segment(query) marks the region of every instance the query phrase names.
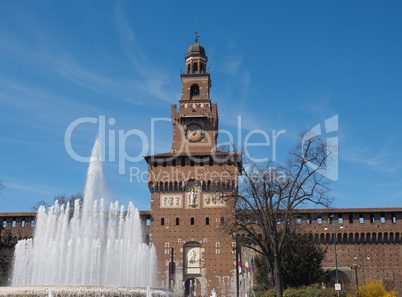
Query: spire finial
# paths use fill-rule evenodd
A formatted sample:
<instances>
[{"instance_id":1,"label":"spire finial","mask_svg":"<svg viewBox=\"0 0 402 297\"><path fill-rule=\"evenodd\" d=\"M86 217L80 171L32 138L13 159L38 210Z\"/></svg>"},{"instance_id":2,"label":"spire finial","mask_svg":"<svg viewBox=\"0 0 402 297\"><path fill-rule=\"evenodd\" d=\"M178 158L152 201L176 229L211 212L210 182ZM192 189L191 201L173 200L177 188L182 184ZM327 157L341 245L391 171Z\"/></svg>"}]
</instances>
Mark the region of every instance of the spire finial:
<instances>
[{"instance_id":1,"label":"spire finial","mask_svg":"<svg viewBox=\"0 0 402 297\"><path fill-rule=\"evenodd\" d=\"M195 43L198 43L198 39L200 36L198 34L197 25L197 21L196 24L196 31L194 32L195 36Z\"/></svg>"}]
</instances>

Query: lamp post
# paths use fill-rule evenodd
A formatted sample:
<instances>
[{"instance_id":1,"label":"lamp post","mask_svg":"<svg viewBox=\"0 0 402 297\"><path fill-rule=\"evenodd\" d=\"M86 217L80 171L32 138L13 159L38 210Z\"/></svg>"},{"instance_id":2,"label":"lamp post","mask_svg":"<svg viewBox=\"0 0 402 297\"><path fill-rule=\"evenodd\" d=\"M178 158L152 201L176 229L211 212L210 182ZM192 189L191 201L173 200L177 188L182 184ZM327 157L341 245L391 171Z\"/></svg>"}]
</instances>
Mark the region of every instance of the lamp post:
<instances>
[{"instance_id":1,"label":"lamp post","mask_svg":"<svg viewBox=\"0 0 402 297\"><path fill-rule=\"evenodd\" d=\"M351 269L354 269L355 271L356 282L357 296L359 296L359 294L358 289L359 291L358 281L357 268L360 268L360 265L356 264L352 264L354 265L351 265Z\"/></svg>"},{"instance_id":2,"label":"lamp post","mask_svg":"<svg viewBox=\"0 0 402 297\"><path fill-rule=\"evenodd\" d=\"M331 220L332 222L332 226L334 242L334 251L335 255L336 273L336 282L335 289L337 289L337 285L339 284L338 267L337 258L336 241L335 223L334 216L335 215L330 215ZM339 290L337 290L337 296L339 297L340 295ZM325 226L325 230L328 230L327 226L326 228ZM343 226L339 227L342 228L343 228Z\"/></svg>"},{"instance_id":3,"label":"lamp post","mask_svg":"<svg viewBox=\"0 0 402 297\"><path fill-rule=\"evenodd\" d=\"M365 278L365 274L364 261L364 257L365 255L363 253L359 252L360 257L361 261L361 265L363 273L363 277L364 285L366 285ZM369 260L370 260L370 258L368 255L366 259ZM357 260L357 256L355 255L354 259Z\"/></svg>"},{"instance_id":4,"label":"lamp post","mask_svg":"<svg viewBox=\"0 0 402 297\"><path fill-rule=\"evenodd\" d=\"M171 253L171 262L169 264L169 289L170 291L174 291L175 275L175 270L174 253L174 249L172 246Z\"/></svg>"}]
</instances>

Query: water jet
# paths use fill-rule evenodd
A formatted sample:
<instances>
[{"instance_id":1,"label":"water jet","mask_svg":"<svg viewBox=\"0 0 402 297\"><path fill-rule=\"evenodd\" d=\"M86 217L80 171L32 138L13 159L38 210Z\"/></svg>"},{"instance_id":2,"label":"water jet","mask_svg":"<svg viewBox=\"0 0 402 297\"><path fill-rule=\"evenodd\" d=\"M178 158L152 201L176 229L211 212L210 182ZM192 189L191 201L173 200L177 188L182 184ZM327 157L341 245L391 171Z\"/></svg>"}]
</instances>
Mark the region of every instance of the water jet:
<instances>
[{"instance_id":1,"label":"water jet","mask_svg":"<svg viewBox=\"0 0 402 297\"><path fill-rule=\"evenodd\" d=\"M2 288L0 296L150 296L175 296L170 291L148 288L155 286L156 282L155 276L156 258L155 248L144 243L139 212L131 202L126 209L117 202L110 204L109 210L105 212L105 192L102 163L100 159L100 143L98 137L92 151L82 205L76 200L74 206L74 211L70 212L70 205L61 205L56 201L54 205L47 209L43 206L38 210L35 231L33 239L25 239L18 242L15 249L14 266L12 277L12 287Z\"/></svg>"}]
</instances>

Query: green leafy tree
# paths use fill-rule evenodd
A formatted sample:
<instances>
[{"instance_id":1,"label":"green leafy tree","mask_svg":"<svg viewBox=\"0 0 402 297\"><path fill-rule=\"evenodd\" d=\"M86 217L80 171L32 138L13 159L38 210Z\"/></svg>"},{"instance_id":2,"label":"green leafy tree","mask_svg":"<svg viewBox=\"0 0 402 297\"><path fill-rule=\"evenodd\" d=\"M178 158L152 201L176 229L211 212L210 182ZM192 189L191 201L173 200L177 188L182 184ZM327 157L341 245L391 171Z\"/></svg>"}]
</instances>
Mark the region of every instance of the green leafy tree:
<instances>
[{"instance_id":1,"label":"green leafy tree","mask_svg":"<svg viewBox=\"0 0 402 297\"><path fill-rule=\"evenodd\" d=\"M307 235L292 234L289 238L288 242L284 248L281 261L283 287L288 288L292 287L295 288L310 285L316 283L324 283L327 273L327 272L322 269L322 262L326 254L326 250L322 249L319 245L309 239ZM273 266L271 262L268 267L266 259L262 256L258 256L255 261L257 269L256 278L257 290L267 290L269 286L268 287L267 279L272 276Z\"/></svg>"},{"instance_id":2,"label":"green leafy tree","mask_svg":"<svg viewBox=\"0 0 402 297\"><path fill-rule=\"evenodd\" d=\"M16 243L13 239L12 237L11 230L10 229L6 229L1 233L0 234L0 285L5 285L9 284L7 279L11 272L14 253L14 248Z\"/></svg>"},{"instance_id":3,"label":"green leafy tree","mask_svg":"<svg viewBox=\"0 0 402 297\"><path fill-rule=\"evenodd\" d=\"M307 286L316 283L322 283L326 280L327 273L322 267L322 263L325 257L326 249L321 248L318 244L310 240L307 235L297 235L295 234L291 236L289 241L285 247L281 263L282 263L282 268L283 283L285 288Z\"/></svg>"}]
</instances>

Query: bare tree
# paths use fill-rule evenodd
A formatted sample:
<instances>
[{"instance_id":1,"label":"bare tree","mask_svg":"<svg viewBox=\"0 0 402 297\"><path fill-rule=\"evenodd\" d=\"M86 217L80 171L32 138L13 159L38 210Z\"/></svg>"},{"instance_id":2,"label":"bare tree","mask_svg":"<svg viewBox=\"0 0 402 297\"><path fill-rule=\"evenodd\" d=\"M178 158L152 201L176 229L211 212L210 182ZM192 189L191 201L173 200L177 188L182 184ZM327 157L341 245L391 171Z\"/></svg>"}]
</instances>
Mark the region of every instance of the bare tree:
<instances>
[{"instance_id":1,"label":"bare tree","mask_svg":"<svg viewBox=\"0 0 402 297\"><path fill-rule=\"evenodd\" d=\"M67 203L69 203L70 211L73 212L75 204L75 200L79 200L79 203L81 207L82 205L83 197L82 193L77 193L70 196L68 196L64 194L58 194L54 196L53 201L52 203L48 202L44 200L38 201L32 208L32 210L36 211L38 210L40 206L44 206L47 208L54 204L57 200L60 205L64 204L66 207Z\"/></svg>"},{"instance_id":2,"label":"bare tree","mask_svg":"<svg viewBox=\"0 0 402 297\"><path fill-rule=\"evenodd\" d=\"M294 210L303 206L316 206L320 205L326 207L330 206L331 200L329 195L328 180L322 175L332 168L331 159L337 148L330 148L321 138L306 134L302 134L298 140L297 145L290 153L287 161L280 165L270 162L261 166L243 158L243 162L235 164L242 173L238 190L226 199L235 199L236 207L236 212L233 220L226 225L232 235L236 237L238 244L250 248L263 255L267 261L267 267L272 267L272 277L268 276L268 282L276 287L276 297L282 297L281 261L282 253L289 237L290 231L294 230L296 223Z\"/></svg>"}]
</instances>

